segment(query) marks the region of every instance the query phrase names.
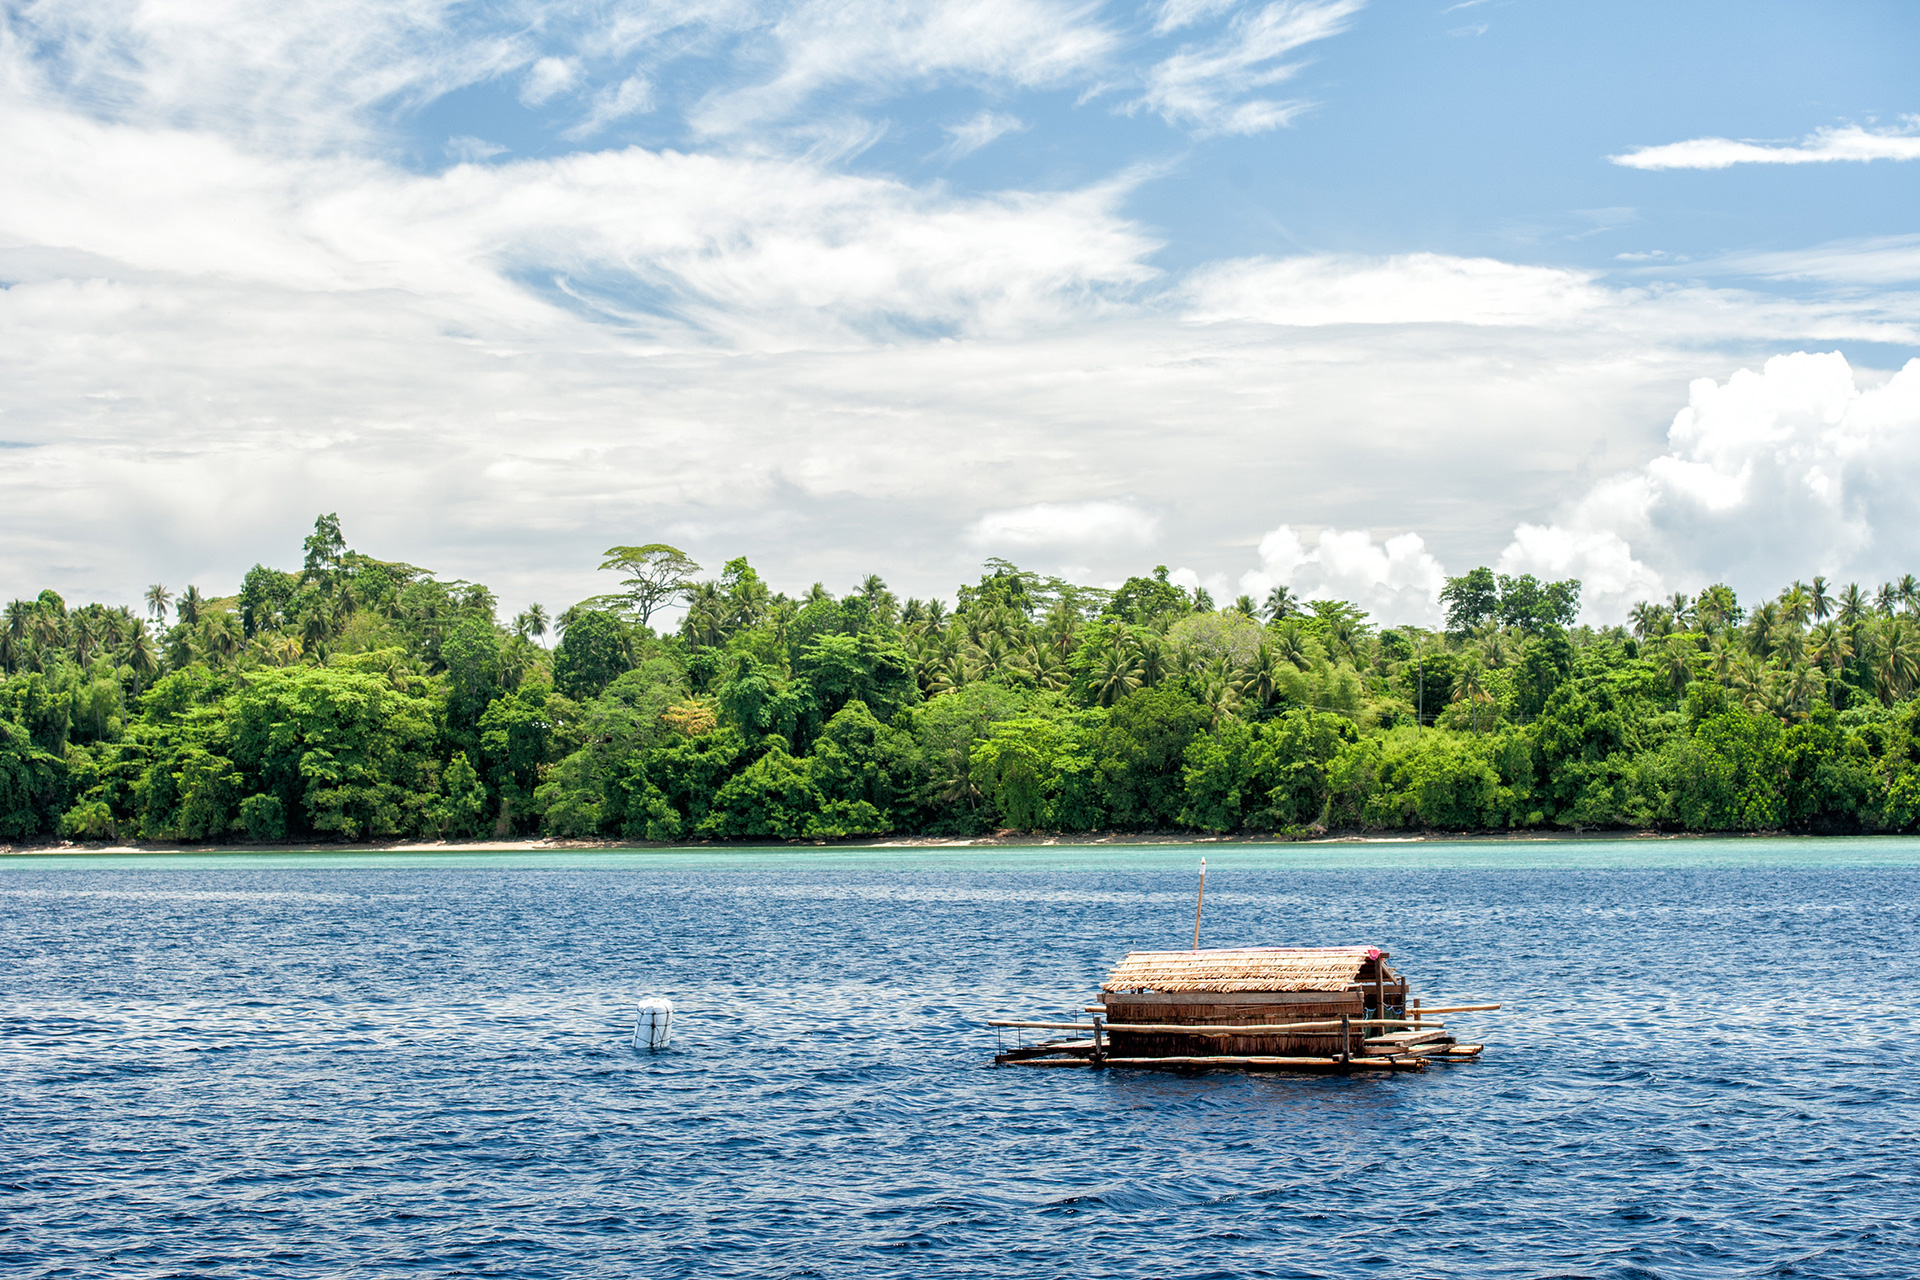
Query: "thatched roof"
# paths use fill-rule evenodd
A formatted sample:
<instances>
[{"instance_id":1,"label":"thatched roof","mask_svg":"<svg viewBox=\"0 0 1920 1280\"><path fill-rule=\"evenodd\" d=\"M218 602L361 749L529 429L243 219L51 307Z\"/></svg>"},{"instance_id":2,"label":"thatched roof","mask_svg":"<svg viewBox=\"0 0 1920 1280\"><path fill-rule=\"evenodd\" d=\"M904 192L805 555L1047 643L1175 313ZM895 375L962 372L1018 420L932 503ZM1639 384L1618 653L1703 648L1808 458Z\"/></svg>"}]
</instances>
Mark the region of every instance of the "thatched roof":
<instances>
[{"instance_id":1,"label":"thatched roof","mask_svg":"<svg viewBox=\"0 0 1920 1280\"><path fill-rule=\"evenodd\" d=\"M1387 953L1377 948L1356 946L1332 948L1252 948L1162 952L1134 951L1118 963L1101 989L1107 992L1137 991L1182 992L1340 992L1354 985L1363 966L1372 956L1384 959Z\"/></svg>"}]
</instances>

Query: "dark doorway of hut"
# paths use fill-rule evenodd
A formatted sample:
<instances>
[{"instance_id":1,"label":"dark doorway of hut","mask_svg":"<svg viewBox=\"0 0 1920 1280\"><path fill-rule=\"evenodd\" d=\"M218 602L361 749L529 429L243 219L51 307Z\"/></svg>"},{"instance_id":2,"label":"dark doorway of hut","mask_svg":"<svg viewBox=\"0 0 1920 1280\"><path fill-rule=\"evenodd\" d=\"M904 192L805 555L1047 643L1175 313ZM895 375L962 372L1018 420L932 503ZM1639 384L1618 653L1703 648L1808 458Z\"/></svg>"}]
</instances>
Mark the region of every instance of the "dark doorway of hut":
<instances>
[{"instance_id":1,"label":"dark doorway of hut","mask_svg":"<svg viewBox=\"0 0 1920 1280\"><path fill-rule=\"evenodd\" d=\"M1181 1070L1220 1069L1338 1074L1424 1070L1432 1063L1477 1061L1485 1045L1459 1039L1441 1017L1498 1010L1499 1004L1446 1004L1423 1008L1382 947L1197 949L1192 951L1132 951L1108 974L1097 1003L1084 1006L1092 1021L991 1020L1000 1041L995 1063L1040 1067L1140 1068ZM1027 1044L1028 1032L1071 1032Z\"/></svg>"}]
</instances>

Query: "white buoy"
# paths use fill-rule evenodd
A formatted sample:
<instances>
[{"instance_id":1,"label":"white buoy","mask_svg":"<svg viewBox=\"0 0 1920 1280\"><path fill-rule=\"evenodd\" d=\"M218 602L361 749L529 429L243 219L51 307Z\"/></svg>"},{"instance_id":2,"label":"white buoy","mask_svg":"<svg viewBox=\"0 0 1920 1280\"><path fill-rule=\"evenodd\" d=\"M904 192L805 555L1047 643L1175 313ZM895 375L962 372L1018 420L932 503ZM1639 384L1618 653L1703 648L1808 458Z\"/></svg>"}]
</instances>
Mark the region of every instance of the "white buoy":
<instances>
[{"instance_id":1,"label":"white buoy","mask_svg":"<svg viewBox=\"0 0 1920 1280\"><path fill-rule=\"evenodd\" d=\"M674 1011L672 1001L662 998L650 998L639 1003L633 1041L635 1050L656 1051L667 1048L670 1042Z\"/></svg>"}]
</instances>

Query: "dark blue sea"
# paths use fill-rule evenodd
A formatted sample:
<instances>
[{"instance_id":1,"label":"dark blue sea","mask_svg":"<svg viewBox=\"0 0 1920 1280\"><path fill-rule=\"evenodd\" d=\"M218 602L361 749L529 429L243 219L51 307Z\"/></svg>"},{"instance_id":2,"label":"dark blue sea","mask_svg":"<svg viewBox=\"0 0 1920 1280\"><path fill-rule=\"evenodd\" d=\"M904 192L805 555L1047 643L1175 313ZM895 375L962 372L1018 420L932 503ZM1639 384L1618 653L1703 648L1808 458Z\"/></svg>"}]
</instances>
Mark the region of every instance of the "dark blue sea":
<instances>
[{"instance_id":1,"label":"dark blue sea","mask_svg":"<svg viewBox=\"0 0 1920 1280\"><path fill-rule=\"evenodd\" d=\"M1910 1277L1920 1273L1920 1061L1913 1024L1920 979L1920 842L1751 840L912 850L29 857L0 859L0 1272L8 1276L337 1276ZM1385 1079L994 1068L988 1018L1072 1016L1128 948L1190 946L1197 861L1209 858L1204 944L1384 945L1427 1002L1502 1000L1506 1011L1451 1020L1490 1046L1483 1061ZM657 994L680 1010L670 1051L637 1055L630 1043L635 1001Z\"/></svg>"}]
</instances>

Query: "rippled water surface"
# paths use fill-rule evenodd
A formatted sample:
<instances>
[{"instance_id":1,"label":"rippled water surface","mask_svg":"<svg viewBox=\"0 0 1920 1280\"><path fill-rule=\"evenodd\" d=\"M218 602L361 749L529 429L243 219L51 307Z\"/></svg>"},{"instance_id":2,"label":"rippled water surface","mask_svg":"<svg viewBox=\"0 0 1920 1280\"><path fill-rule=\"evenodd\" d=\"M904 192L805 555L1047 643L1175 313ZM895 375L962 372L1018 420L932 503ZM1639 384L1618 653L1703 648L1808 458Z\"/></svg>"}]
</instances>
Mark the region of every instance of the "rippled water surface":
<instances>
[{"instance_id":1,"label":"rippled water surface","mask_svg":"<svg viewBox=\"0 0 1920 1280\"><path fill-rule=\"evenodd\" d=\"M1920 1273L1920 1095L1910 1022L1919 978L1920 843L1746 841L910 851L888 849L562 855L251 855L0 859L0 1270L10 1275L979 1276L1910 1276ZM1071 1015L1127 948L1186 945L1198 853L1208 856L1207 944L1376 942L1393 952L1426 999L1505 1000L1507 1012L1457 1019L1489 1040L1486 1060L1386 1080L993 1068L986 1017ZM668 995L681 1010L672 1050L649 1057L630 1048L633 1002Z\"/></svg>"}]
</instances>

